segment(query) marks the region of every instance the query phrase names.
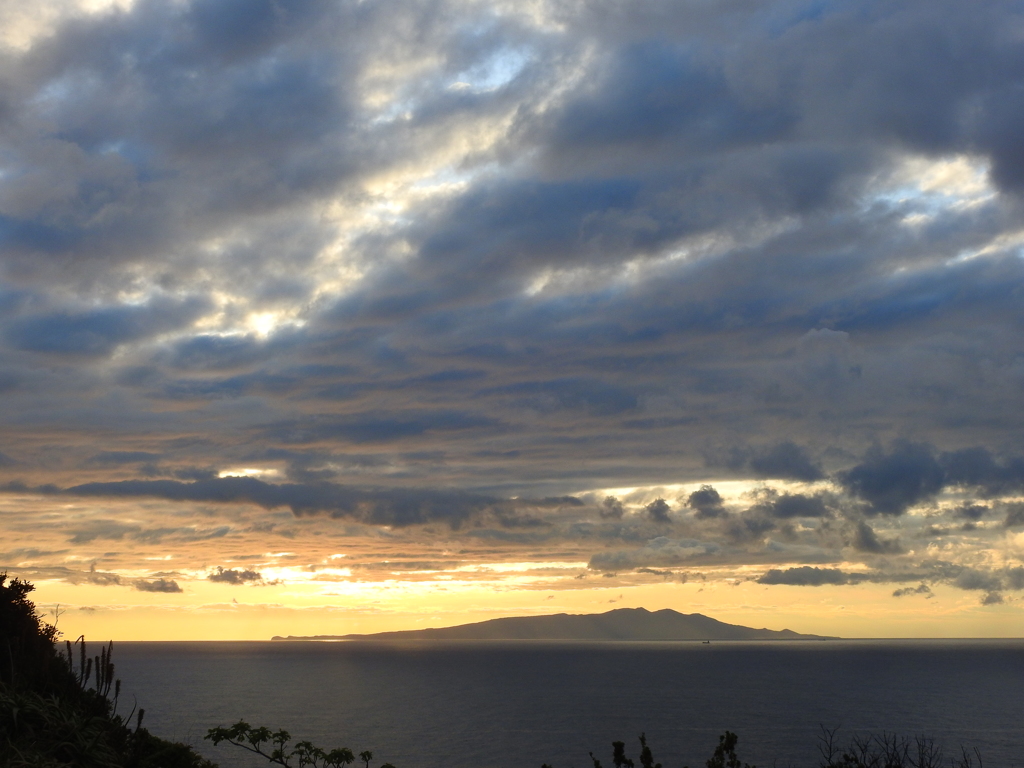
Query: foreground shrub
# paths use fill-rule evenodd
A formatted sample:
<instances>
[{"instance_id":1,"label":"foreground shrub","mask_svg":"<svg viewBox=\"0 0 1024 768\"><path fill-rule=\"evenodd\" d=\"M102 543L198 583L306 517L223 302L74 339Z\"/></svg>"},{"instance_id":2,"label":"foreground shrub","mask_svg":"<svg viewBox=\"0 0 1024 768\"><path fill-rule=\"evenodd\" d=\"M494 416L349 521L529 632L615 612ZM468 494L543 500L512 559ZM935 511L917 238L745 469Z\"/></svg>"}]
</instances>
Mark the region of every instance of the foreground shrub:
<instances>
[{"instance_id":1,"label":"foreground shrub","mask_svg":"<svg viewBox=\"0 0 1024 768\"><path fill-rule=\"evenodd\" d=\"M292 748L288 748L292 738L287 731L281 730L273 732L264 727L253 728L243 721L227 728L219 727L210 729L205 737L216 745L224 741L266 758L271 763L287 767L306 768L344 768L356 760L353 752L348 747L336 748L328 752L307 741L300 741ZM363 750L358 757L364 762L365 768L369 768L372 752ZM380 768L395 768L389 763L385 763Z\"/></svg>"},{"instance_id":2,"label":"foreground shrub","mask_svg":"<svg viewBox=\"0 0 1024 768\"><path fill-rule=\"evenodd\" d=\"M706 768L757 768L746 763L741 763L736 754L735 748L738 742L738 735L727 731L719 737L719 744L715 749L712 756L706 763ZM612 743L613 752L612 761L615 768L634 768L634 761L625 755L625 742L616 741ZM642 768L662 768L661 763L655 763L652 752L647 742L645 734L640 734L639 739L641 748L639 759ZM599 759L590 753L594 768L603 768ZM541 768L552 768L545 763Z\"/></svg>"},{"instance_id":3,"label":"foreground shrub","mask_svg":"<svg viewBox=\"0 0 1024 768\"><path fill-rule=\"evenodd\" d=\"M34 586L17 578L7 582L7 573L0 573L0 768L213 768L217 768L188 746L159 739L142 727L144 710L135 708L123 715L118 712L120 682L115 676L111 643L94 656L89 654L84 637L64 645L64 653L57 650L58 629L41 620L28 596Z\"/></svg>"},{"instance_id":4,"label":"foreground shrub","mask_svg":"<svg viewBox=\"0 0 1024 768\"><path fill-rule=\"evenodd\" d=\"M854 735L845 747L838 746L836 736L838 729L827 729L822 726L822 733L819 737L819 751L822 758L820 768L944 768L947 764L954 768L974 768L976 759L977 768L983 768L980 752L975 748L972 753L961 745L958 753L946 761L942 748L931 739L923 737L908 738L897 734L884 733L880 735Z\"/></svg>"},{"instance_id":5,"label":"foreground shrub","mask_svg":"<svg viewBox=\"0 0 1024 768\"><path fill-rule=\"evenodd\" d=\"M920 737L909 738L887 733L880 735L854 735L844 747L837 740L838 729L822 728L818 747L821 758L818 768L947 768L984 768L978 749L971 752L961 745L959 753L946 761L942 748L931 739ZM719 743L705 764L706 768L757 768L739 760L736 751L738 736L728 730L719 737ZM612 763L615 768L634 768L634 761L626 756L624 742L616 741L612 743ZM642 768L662 768L661 763L655 763L645 735L641 733L639 740L641 748L639 761ZM600 760L590 753L594 768L603 768ZM540 768L552 768L546 764Z\"/></svg>"}]
</instances>

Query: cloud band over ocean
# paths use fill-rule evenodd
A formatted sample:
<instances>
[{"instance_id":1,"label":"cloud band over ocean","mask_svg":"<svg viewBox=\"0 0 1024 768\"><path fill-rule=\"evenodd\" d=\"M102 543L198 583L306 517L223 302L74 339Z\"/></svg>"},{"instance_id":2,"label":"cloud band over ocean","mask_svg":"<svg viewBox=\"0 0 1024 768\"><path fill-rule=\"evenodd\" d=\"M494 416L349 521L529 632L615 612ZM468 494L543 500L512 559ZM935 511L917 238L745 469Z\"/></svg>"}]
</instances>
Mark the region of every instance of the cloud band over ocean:
<instances>
[{"instance_id":1,"label":"cloud band over ocean","mask_svg":"<svg viewBox=\"0 0 1024 768\"><path fill-rule=\"evenodd\" d=\"M386 560L433 574L503 562L556 563L544 588L723 578L772 588L883 585L898 600L941 600L936 585L971 594L988 608L1014 606L1024 585L1024 351L1020 346L1024 284L1024 41L1018 4L934 1L541 3L138 0L87 9L70 2L35 11L10 4L0 57L0 499L0 569L175 596L194 579L247 588L280 581L268 552L295 552L298 566L328 572L340 541L361 541L339 578L370 578Z\"/></svg>"}]
</instances>

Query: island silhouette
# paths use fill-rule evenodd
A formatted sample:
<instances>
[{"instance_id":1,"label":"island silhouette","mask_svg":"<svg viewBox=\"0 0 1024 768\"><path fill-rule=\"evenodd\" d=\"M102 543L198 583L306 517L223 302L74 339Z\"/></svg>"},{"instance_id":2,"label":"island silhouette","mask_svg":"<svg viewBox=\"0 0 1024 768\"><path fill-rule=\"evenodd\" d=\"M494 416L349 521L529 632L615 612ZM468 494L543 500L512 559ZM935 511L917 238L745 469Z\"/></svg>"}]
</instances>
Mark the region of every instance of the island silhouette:
<instances>
[{"instance_id":1,"label":"island silhouette","mask_svg":"<svg viewBox=\"0 0 1024 768\"><path fill-rule=\"evenodd\" d=\"M650 611L643 608L621 608L598 614L556 614L540 616L506 617L449 627L394 631L366 634L298 636L274 636L272 640L316 641L335 640L562 640L585 641L726 641L749 640L822 640L839 638L799 633L786 629L780 630L758 629L722 622L699 613L685 614L669 609Z\"/></svg>"}]
</instances>

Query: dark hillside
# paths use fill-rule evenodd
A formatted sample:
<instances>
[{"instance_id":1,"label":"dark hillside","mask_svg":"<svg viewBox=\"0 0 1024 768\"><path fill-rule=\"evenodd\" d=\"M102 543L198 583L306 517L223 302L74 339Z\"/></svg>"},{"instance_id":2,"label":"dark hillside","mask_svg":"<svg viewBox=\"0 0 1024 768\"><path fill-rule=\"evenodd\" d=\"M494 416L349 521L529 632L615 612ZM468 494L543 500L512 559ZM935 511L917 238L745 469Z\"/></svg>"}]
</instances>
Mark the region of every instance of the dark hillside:
<instances>
[{"instance_id":1,"label":"dark hillside","mask_svg":"<svg viewBox=\"0 0 1024 768\"><path fill-rule=\"evenodd\" d=\"M531 617L509 617L445 628L387 632L367 635L322 636L290 639L362 639L385 640L415 639L450 640L566 640L643 641L810 640L826 639L816 635L806 635L786 630L757 629L725 623L698 613L684 614L668 609L651 612L643 608L622 608L599 614L560 614Z\"/></svg>"},{"instance_id":2,"label":"dark hillside","mask_svg":"<svg viewBox=\"0 0 1024 768\"><path fill-rule=\"evenodd\" d=\"M62 652L57 649L58 630L42 621L28 597L34 586L16 578L7 583L7 573L0 574L0 767L14 768L217 768L187 746L158 739L142 727L144 709L134 709L123 715L119 710L120 681L115 679L111 644L101 648L99 655L90 656L84 638L65 644Z\"/></svg>"}]
</instances>

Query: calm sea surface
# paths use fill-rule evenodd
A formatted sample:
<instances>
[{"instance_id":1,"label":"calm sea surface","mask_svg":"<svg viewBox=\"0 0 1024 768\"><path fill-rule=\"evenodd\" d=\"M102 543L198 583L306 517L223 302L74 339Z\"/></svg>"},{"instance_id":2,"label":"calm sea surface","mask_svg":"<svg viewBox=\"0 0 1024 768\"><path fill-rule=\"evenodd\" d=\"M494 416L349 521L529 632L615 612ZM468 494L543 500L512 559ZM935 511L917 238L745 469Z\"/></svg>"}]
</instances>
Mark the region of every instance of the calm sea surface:
<instances>
[{"instance_id":1,"label":"calm sea surface","mask_svg":"<svg viewBox=\"0 0 1024 768\"><path fill-rule=\"evenodd\" d=\"M841 727L840 734L891 731L932 736L951 754L961 744L980 749L985 768L1024 767L1024 641L856 641L745 643L511 643L406 641L391 643L310 643L288 642L208 643L115 643L114 658L130 709L133 693L146 711L145 723L155 734L189 742L225 768L267 765L227 744L215 748L202 738L210 727L245 721L278 729L328 748L342 746L374 752L373 766L388 761L400 768L538 768L544 761L558 768L590 768L589 750L610 766L611 740L625 740L630 756L637 758L637 736L644 731L657 759L668 768L702 767L725 729L739 733L739 758L759 766L816 766L818 726Z\"/></svg>"}]
</instances>

